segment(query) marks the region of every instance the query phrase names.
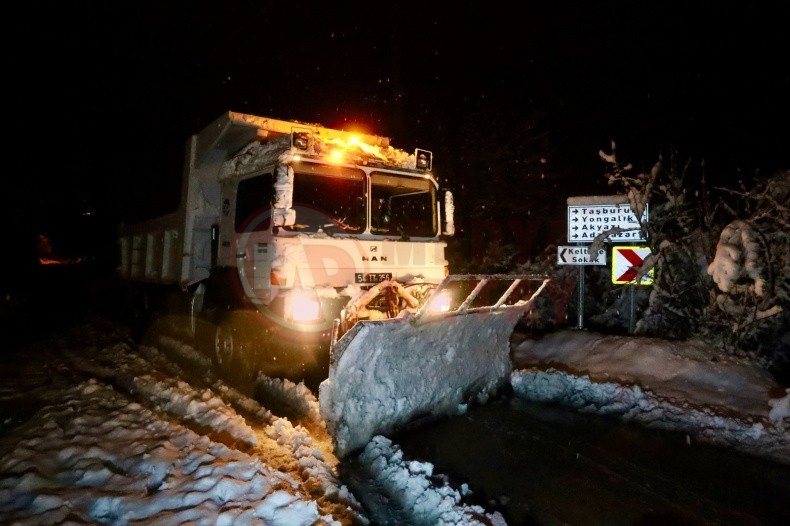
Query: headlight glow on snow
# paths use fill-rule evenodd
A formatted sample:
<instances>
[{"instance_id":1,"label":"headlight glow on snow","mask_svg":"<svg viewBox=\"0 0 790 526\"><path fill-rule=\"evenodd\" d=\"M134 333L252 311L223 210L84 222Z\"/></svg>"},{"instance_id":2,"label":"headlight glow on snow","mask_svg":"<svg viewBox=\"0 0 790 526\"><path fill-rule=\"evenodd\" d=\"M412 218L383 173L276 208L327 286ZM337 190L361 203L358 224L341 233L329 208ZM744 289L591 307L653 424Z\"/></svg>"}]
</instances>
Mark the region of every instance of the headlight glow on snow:
<instances>
[{"instance_id":1,"label":"headlight glow on snow","mask_svg":"<svg viewBox=\"0 0 790 526\"><path fill-rule=\"evenodd\" d=\"M315 295L304 291L296 292L290 296L290 315L292 320L296 322L308 322L317 321L320 317L321 310L320 303Z\"/></svg>"},{"instance_id":2,"label":"headlight glow on snow","mask_svg":"<svg viewBox=\"0 0 790 526\"><path fill-rule=\"evenodd\" d=\"M446 291L443 291L431 298L429 302L429 312L433 313L437 313L448 312L450 309L451 301L451 297L450 293Z\"/></svg>"}]
</instances>

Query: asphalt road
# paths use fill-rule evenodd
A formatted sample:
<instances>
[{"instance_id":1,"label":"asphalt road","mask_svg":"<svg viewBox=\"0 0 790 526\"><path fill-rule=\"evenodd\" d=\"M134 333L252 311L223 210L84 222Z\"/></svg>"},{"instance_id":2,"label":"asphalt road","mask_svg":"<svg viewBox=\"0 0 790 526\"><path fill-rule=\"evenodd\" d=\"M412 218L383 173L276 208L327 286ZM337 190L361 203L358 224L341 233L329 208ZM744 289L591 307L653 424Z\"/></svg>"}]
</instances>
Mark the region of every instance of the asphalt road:
<instances>
[{"instance_id":1,"label":"asphalt road","mask_svg":"<svg viewBox=\"0 0 790 526\"><path fill-rule=\"evenodd\" d=\"M468 483L477 501L491 511L500 510L510 526L523 525L771 525L790 524L790 467L746 456L734 451L691 443L685 434L647 429L613 419L579 414L567 409L530 403L515 399L494 402L471 410L467 414L443 420L393 437L408 458L433 463L435 473L449 474L451 481Z\"/></svg>"}]
</instances>

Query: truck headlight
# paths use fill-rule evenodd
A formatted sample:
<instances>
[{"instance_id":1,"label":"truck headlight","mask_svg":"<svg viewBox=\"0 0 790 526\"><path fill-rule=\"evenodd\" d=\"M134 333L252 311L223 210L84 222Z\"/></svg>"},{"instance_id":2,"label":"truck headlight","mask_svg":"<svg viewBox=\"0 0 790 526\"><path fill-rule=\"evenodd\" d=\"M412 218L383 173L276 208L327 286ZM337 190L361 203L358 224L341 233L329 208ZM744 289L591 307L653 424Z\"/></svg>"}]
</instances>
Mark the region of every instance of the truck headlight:
<instances>
[{"instance_id":1,"label":"truck headlight","mask_svg":"<svg viewBox=\"0 0 790 526\"><path fill-rule=\"evenodd\" d=\"M292 321L302 323L318 321L321 317L321 306L317 296L311 292L303 291L298 291L290 295L286 304L286 314Z\"/></svg>"}]
</instances>

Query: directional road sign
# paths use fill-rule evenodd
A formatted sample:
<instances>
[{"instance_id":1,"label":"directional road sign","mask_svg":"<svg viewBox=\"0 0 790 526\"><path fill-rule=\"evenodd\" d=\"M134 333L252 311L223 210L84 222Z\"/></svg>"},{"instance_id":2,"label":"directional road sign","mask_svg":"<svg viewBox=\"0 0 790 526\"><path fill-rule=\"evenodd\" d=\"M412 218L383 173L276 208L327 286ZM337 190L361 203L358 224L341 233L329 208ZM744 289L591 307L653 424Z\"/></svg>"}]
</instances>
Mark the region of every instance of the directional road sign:
<instances>
[{"instance_id":1,"label":"directional road sign","mask_svg":"<svg viewBox=\"0 0 790 526\"><path fill-rule=\"evenodd\" d=\"M652 268L644 275L638 283L635 282L638 272L644 261L651 253L650 248L641 246L616 246L612 248L612 284L651 285L654 280L654 269Z\"/></svg>"},{"instance_id":2,"label":"directional road sign","mask_svg":"<svg viewBox=\"0 0 790 526\"><path fill-rule=\"evenodd\" d=\"M597 259L593 260L587 246L558 246L557 260L557 264L562 265L599 265L603 266L607 264L606 249L598 249Z\"/></svg>"},{"instance_id":3,"label":"directional road sign","mask_svg":"<svg viewBox=\"0 0 790 526\"><path fill-rule=\"evenodd\" d=\"M592 242L596 236L614 227L618 227L624 231L609 235L608 240L614 242L643 241L647 240L640 229L640 224L628 203L616 204L568 205L568 242ZM648 210L647 205L642 215L642 222L646 222L648 218Z\"/></svg>"}]
</instances>

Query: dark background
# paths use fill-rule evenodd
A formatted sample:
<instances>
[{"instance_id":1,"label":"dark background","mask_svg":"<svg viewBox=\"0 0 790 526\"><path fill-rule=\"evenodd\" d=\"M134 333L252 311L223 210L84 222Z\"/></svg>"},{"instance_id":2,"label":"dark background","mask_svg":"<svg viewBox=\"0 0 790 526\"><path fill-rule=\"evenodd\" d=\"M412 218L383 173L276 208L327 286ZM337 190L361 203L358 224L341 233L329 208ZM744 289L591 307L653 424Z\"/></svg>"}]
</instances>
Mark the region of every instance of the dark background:
<instances>
[{"instance_id":1,"label":"dark background","mask_svg":"<svg viewBox=\"0 0 790 526\"><path fill-rule=\"evenodd\" d=\"M662 155L672 151L701 164L710 183L723 185L790 166L790 47L783 10L768 2L477 2L320 2L295 1L76 2L24 6L7 22L15 27L5 35L7 123L3 190L6 233L3 279L14 281L15 271L35 262L35 239L43 233L62 257L90 256L112 267L116 225L172 210L178 203L185 141L223 112L232 111L362 130L392 138L394 146L410 151L419 146L435 152L434 171L442 185L455 191L461 238L470 234L474 222L563 220L566 197L608 192L598 151L616 141L619 157L645 171Z\"/></svg>"}]
</instances>

